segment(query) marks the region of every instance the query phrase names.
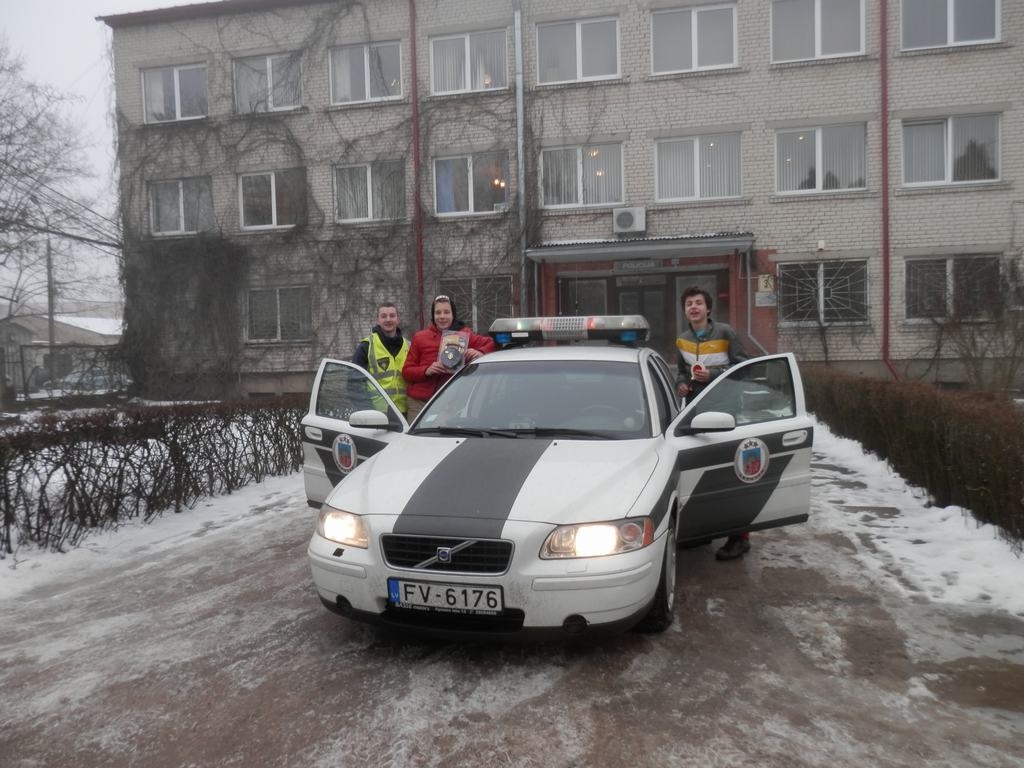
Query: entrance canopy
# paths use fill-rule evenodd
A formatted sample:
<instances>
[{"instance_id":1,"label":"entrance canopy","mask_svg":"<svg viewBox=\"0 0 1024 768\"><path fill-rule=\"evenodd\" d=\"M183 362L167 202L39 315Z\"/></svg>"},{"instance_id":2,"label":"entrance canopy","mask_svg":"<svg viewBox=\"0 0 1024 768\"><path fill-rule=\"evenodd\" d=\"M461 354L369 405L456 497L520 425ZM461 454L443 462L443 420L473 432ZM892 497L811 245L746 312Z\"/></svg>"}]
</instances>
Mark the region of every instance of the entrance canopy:
<instances>
[{"instance_id":1,"label":"entrance canopy","mask_svg":"<svg viewBox=\"0 0 1024 768\"><path fill-rule=\"evenodd\" d=\"M575 262L608 261L630 259L662 259L683 256L695 257L720 255L724 252L749 250L754 241L754 235L749 232L727 232L721 233L667 237L557 241L543 243L527 248L526 257L539 264L551 264Z\"/></svg>"}]
</instances>

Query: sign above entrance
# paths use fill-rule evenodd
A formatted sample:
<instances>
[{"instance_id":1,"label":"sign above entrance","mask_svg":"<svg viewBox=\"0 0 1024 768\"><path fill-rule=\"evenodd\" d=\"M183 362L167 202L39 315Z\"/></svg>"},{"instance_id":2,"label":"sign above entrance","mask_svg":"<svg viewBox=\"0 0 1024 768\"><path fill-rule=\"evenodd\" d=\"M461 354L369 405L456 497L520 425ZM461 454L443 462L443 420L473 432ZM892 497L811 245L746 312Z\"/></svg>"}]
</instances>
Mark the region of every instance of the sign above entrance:
<instances>
[{"instance_id":1,"label":"sign above entrance","mask_svg":"<svg viewBox=\"0 0 1024 768\"><path fill-rule=\"evenodd\" d=\"M634 260L614 261L614 268L616 272L635 272L651 270L658 267L658 262L653 259L638 259Z\"/></svg>"}]
</instances>

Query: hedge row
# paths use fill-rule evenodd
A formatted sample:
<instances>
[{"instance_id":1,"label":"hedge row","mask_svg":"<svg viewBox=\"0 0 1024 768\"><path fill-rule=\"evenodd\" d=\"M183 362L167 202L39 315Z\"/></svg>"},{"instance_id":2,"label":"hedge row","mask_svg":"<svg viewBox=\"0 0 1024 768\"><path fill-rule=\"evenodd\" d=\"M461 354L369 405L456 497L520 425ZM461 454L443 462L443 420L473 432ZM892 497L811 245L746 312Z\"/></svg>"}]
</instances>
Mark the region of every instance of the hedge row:
<instances>
[{"instance_id":1,"label":"hedge row","mask_svg":"<svg viewBox=\"0 0 1024 768\"><path fill-rule=\"evenodd\" d=\"M10 553L17 541L29 541L53 550L75 545L91 530L107 528L137 517L147 521L166 510L180 511L206 496L229 493L249 483L300 469L303 458L299 422L306 406L302 398L290 397L270 400L144 407L120 411L106 410L82 415L45 417L29 426L0 434L0 553Z\"/></svg>"},{"instance_id":2,"label":"hedge row","mask_svg":"<svg viewBox=\"0 0 1024 768\"><path fill-rule=\"evenodd\" d=\"M804 385L809 409L838 434L860 441L865 449L884 457L905 479L926 489L939 506L958 505L969 509L976 519L997 526L1001 535L1021 551L1024 532L1024 413L1009 401L994 399L973 393L941 391L928 384L869 379L812 366L804 371Z\"/></svg>"}]
</instances>

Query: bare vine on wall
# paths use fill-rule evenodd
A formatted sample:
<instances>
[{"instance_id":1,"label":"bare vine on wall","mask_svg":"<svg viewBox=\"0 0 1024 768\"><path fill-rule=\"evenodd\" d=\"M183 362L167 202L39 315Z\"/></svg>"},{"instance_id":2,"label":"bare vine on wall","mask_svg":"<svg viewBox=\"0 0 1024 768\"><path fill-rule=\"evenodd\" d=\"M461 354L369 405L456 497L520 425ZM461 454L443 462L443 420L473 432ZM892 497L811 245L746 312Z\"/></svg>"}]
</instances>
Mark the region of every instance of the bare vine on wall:
<instances>
[{"instance_id":1,"label":"bare vine on wall","mask_svg":"<svg viewBox=\"0 0 1024 768\"><path fill-rule=\"evenodd\" d=\"M370 327L377 301L398 302L407 334L416 330L419 301L444 284L466 279L489 292L498 276L516 291L530 290L520 282L523 237L514 189L524 185L527 210L539 207L539 135L580 137L622 129L605 125L608 89L593 88L584 95L593 103L570 125L556 98L547 93L527 93L526 179L515 178L516 140L515 94L511 88L444 96L419 94L420 117L423 281L421 298L413 228L412 125L406 84L403 98L369 107L305 103L292 111L237 114L229 104L233 76L231 46L241 39L259 41L259 47L297 54L305 75L329 71L331 45L352 37L354 23L368 42L374 40L366 2L348 1L317 6L304 40L284 40L277 30L287 27L283 13L229 14L217 20L213 43L205 44L211 117L191 122L139 125L138 116L119 115L119 153L126 249L123 273L126 294L127 348L136 380L154 385L168 371L182 371L212 394L229 394L243 373L289 370L312 373L321 356L347 357ZM434 160L448 153L506 153L507 204L500 209L446 217L436 214ZM323 190L335 188L335 168L378 160L405 160L406 217L353 223L337 221L336 200L325 205ZM243 173L266 168L305 169L304 215L291 229L239 234L237 181ZM148 186L152 181L199 174L212 176L217 207L213 230L202 237L158 238L150 234ZM257 287L310 286L312 322L308 338L293 344L259 344L247 339L247 293ZM217 281L216 298L196 303L195 334L168 319L172 304L182 305ZM513 311L519 297L504 289L493 295L474 295L474 302L506 302L501 311ZM527 216L528 242L540 240L539 216ZM203 340L179 349L179 339Z\"/></svg>"}]
</instances>

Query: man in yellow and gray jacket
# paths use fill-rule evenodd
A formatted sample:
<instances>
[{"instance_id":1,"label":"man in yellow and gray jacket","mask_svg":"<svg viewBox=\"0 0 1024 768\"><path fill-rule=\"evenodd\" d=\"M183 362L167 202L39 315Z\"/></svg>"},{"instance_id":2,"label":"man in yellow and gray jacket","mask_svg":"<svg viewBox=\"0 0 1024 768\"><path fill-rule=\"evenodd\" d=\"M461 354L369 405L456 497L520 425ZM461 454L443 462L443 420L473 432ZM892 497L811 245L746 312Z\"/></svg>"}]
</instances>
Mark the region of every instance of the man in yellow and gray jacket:
<instances>
[{"instance_id":1,"label":"man in yellow and gray jacket","mask_svg":"<svg viewBox=\"0 0 1024 768\"><path fill-rule=\"evenodd\" d=\"M399 315L396 305L390 302L384 302L377 306L377 323L372 329L370 335L359 342L353 355L352 362L362 367L372 375L403 414L407 412L406 382L402 376L402 370L410 345L409 340L404 337L399 326Z\"/></svg>"},{"instance_id":2,"label":"man in yellow and gray jacket","mask_svg":"<svg viewBox=\"0 0 1024 768\"><path fill-rule=\"evenodd\" d=\"M737 334L733 328L727 324L713 322L709 316L713 301L709 293L700 287L692 286L684 291L681 298L682 308L689 326L676 341L678 352L678 376L676 382L678 395L689 403L716 377L733 364L748 359ZM726 543L715 553L718 560L729 560L741 557L750 549L748 533L729 536Z\"/></svg>"}]
</instances>

